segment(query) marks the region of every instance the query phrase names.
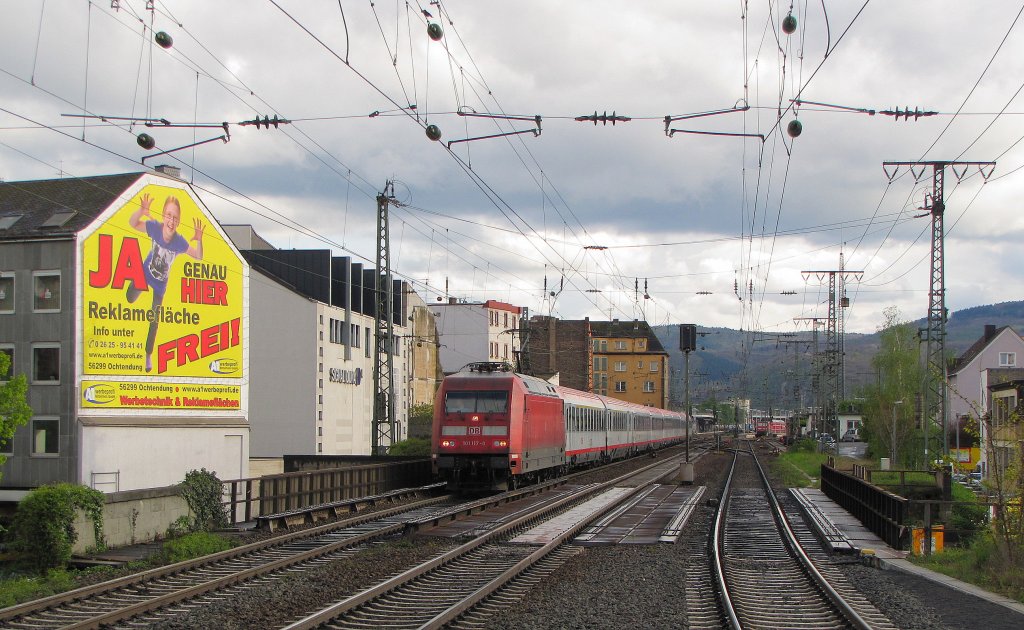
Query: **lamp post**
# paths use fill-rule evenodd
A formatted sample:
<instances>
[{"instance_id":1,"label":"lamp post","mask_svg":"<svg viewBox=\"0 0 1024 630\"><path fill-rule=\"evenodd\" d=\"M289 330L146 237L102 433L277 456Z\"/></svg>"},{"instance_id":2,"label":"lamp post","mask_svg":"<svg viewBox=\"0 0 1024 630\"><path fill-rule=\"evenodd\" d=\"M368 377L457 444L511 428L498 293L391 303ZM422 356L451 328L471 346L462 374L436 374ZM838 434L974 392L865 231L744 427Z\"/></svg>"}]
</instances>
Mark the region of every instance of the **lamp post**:
<instances>
[{"instance_id":1,"label":"lamp post","mask_svg":"<svg viewBox=\"0 0 1024 630\"><path fill-rule=\"evenodd\" d=\"M896 451L896 406L904 403L902 399L893 402L892 411L891 447L891 461L893 465L895 465L896 457L895 459Z\"/></svg>"}]
</instances>

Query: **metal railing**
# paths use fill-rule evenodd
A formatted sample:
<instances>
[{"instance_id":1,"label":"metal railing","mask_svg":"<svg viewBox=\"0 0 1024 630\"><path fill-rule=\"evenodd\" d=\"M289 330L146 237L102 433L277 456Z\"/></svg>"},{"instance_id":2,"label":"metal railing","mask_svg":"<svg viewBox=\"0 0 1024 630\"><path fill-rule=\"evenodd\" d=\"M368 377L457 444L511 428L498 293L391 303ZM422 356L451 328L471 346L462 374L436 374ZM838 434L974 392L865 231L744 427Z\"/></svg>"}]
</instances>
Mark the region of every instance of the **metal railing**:
<instances>
[{"instance_id":1,"label":"metal railing","mask_svg":"<svg viewBox=\"0 0 1024 630\"><path fill-rule=\"evenodd\" d=\"M823 464L821 468L821 489L823 493L859 520L864 526L877 535L892 548L902 550L906 548L908 530L905 525L909 500L873 485L865 480Z\"/></svg>"},{"instance_id":2,"label":"metal railing","mask_svg":"<svg viewBox=\"0 0 1024 630\"><path fill-rule=\"evenodd\" d=\"M354 498L379 494L400 488L423 485L431 480L431 463L429 459L408 460L302 471L223 481L224 495L222 502L233 524L252 521L258 516L279 513Z\"/></svg>"}]
</instances>

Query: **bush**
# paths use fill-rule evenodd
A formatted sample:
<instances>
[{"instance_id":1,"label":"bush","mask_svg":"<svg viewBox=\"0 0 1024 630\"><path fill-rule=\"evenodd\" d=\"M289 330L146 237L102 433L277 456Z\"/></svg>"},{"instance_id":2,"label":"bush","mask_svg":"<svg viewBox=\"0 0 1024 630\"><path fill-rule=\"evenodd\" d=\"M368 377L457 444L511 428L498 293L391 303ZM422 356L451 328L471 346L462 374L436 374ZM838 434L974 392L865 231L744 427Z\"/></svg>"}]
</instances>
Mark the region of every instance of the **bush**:
<instances>
[{"instance_id":1,"label":"bush","mask_svg":"<svg viewBox=\"0 0 1024 630\"><path fill-rule=\"evenodd\" d=\"M193 515L191 526L193 531L209 531L226 526L228 522L227 515L221 501L223 485L215 473L202 469L189 471L181 485L181 494Z\"/></svg>"},{"instance_id":2,"label":"bush","mask_svg":"<svg viewBox=\"0 0 1024 630\"><path fill-rule=\"evenodd\" d=\"M62 568L70 558L77 535L73 525L77 509L83 510L93 523L95 538L98 546L103 547L102 526L102 510L105 496L99 491L83 486L65 483L39 487L32 491L19 503L13 524L13 536L12 545L15 550L23 553L30 567L44 575L49 569Z\"/></svg>"},{"instance_id":3,"label":"bush","mask_svg":"<svg viewBox=\"0 0 1024 630\"><path fill-rule=\"evenodd\" d=\"M228 549L233 546L230 542L218 535L207 532L194 532L164 543L160 553L155 559L158 563L171 564L219 552Z\"/></svg>"},{"instance_id":4,"label":"bush","mask_svg":"<svg viewBox=\"0 0 1024 630\"><path fill-rule=\"evenodd\" d=\"M431 452L431 440L423 438L411 438L394 444L388 450L388 455L399 456L430 456Z\"/></svg>"},{"instance_id":5,"label":"bush","mask_svg":"<svg viewBox=\"0 0 1024 630\"><path fill-rule=\"evenodd\" d=\"M960 545L968 545L981 531L985 530L989 520L989 514L987 505L973 504L976 499L973 492L959 484L954 483L952 487L953 499L958 502L952 506L948 526L958 538Z\"/></svg>"}]
</instances>

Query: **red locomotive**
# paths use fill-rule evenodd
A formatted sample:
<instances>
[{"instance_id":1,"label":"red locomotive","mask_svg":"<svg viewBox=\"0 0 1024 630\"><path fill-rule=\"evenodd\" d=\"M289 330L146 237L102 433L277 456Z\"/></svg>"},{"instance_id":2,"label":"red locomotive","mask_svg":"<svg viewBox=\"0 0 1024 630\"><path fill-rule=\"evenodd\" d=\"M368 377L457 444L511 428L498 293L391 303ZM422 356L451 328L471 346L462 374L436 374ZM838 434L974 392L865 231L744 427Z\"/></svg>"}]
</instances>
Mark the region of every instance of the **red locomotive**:
<instances>
[{"instance_id":1,"label":"red locomotive","mask_svg":"<svg viewBox=\"0 0 1024 630\"><path fill-rule=\"evenodd\" d=\"M570 467L609 461L680 442L686 436L685 415L557 386L535 377L514 373L506 363L473 363L462 371L444 378L435 401L432 441L432 456L435 473L453 490L495 490L511 488L560 475Z\"/></svg>"}]
</instances>

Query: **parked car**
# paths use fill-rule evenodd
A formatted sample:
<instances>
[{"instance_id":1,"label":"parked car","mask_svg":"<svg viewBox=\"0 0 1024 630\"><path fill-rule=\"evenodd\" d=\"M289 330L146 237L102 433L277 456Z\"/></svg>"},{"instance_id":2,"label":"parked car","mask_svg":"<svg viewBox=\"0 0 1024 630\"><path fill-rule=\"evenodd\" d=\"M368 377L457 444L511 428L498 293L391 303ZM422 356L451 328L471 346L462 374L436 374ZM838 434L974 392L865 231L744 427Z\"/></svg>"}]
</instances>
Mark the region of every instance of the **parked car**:
<instances>
[{"instance_id":1,"label":"parked car","mask_svg":"<svg viewBox=\"0 0 1024 630\"><path fill-rule=\"evenodd\" d=\"M819 438L819 441L822 446L829 449L834 448L836 443L834 437L827 433L823 433Z\"/></svg>"},{"instance_id":2,"label":"parked car","mask_svg":"<svg viewBox=\"0 0 1024 630\"><path fill-rule=\"evenodd\" d=\"M842 442L855 442L859 440L858 432L857 429L848 429L843 435L841 439Z\"/></svg>"}]
</instances>

